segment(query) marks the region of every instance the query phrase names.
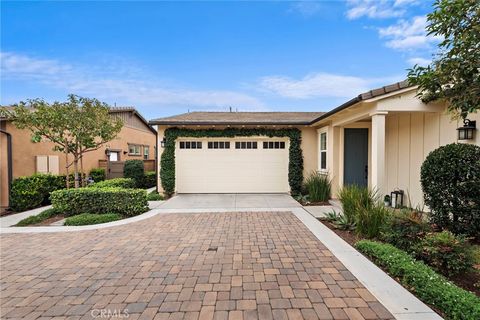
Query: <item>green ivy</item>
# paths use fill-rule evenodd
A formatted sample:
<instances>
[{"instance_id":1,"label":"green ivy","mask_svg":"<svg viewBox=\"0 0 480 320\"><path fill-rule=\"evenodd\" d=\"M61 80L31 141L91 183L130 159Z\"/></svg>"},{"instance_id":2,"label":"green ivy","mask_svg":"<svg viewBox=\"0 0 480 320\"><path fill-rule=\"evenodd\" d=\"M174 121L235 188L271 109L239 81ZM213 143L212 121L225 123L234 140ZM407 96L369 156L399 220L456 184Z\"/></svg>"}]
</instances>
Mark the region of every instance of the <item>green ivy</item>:
<instances>
[{"instance_id":1,"label":"green ivy","mask_svg":"<svg viewBox=\"0 0 480 320\"><path fill-rule=\"evenodd\" d=\"M301 146L301 134L300 130L296 128L278 129L250 128L227 128L222 130L212 129L203 129L199 130L179 128L170 128L165 131L165 148L161 157L161 165L160 174L162 186L166 194L170 195L174 193L175 189L175 142L177 138L183 137L206 138L204 137L224 138L260 136L275 137L288 137L290 140L289 157L289 168L288 179L292 194L297 194L301 192L303 180L303 156Z\"/></svg>"}]
</instances>

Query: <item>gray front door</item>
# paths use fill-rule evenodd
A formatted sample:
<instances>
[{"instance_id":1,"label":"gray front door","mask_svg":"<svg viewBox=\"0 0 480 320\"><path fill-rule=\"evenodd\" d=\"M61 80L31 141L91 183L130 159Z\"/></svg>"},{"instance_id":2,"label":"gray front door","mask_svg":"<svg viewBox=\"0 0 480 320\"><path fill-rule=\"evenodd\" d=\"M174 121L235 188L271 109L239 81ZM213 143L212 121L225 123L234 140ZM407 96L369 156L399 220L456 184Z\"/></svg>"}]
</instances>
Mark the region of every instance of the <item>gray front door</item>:
<instances>
[{"instance_id":1,"label":"gray front door","mask_svg":"<svg viewBox=\"0 0 480 320\"><path fill-rule=\"evenodd\" d=\"M348 185L355 184L359 186L368 186L368 129L360 128L344 128L344 185Z\"/></svg>"}]
</instances>

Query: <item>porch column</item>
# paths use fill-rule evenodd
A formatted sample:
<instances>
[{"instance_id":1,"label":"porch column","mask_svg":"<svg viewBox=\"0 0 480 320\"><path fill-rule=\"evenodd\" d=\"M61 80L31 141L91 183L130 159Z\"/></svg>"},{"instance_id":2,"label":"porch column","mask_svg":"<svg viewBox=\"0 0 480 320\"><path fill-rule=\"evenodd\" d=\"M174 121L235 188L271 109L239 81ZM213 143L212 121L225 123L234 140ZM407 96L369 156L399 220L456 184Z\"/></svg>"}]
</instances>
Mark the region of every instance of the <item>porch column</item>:
<instances>
[{"instance_id":1,"label":"porch column","mask_svg":"<svg viewBox=\"0 0 480 320\"><path fill-rule=\"evenodd\" d=\"M386 149L385 145L386 141L385 136L385 119L388 112L384 111L377 111L371 115L372 124L371 131L371 164L370 169L371 175L371 187L376 189L383 196L386 191L386 167L385 163L386 157Z\"/></svg>"}]
</instances>

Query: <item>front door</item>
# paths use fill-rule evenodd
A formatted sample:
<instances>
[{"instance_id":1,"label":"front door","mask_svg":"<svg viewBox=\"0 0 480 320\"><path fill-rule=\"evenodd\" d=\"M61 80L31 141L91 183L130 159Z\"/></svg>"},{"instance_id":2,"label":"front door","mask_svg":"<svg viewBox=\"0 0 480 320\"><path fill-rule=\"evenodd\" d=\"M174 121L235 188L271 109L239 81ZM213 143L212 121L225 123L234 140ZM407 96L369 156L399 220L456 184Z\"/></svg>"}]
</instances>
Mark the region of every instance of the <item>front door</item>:
<instances>
[{"instance_id":1,"label":"front door","mask_svg":"<svg viewBox=\"0 0 480 320\"><path fill-rule=\"evenodd\" d=\"M366 187L368 184L368 128L344 128L344 185L351 185L353 184Z\"/></svg>"}]
</instances>

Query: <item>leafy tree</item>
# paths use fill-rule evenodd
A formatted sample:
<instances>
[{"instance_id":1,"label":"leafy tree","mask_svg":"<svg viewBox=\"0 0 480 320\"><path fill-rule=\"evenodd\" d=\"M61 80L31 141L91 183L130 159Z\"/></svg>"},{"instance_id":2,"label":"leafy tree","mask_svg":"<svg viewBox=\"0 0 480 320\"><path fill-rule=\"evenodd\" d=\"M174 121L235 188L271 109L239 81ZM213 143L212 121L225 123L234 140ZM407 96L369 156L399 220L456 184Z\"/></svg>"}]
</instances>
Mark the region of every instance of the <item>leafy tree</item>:
<instances>
[{"instance_id":1,"label":"leafy tree","mask_svg":"<svg viewBox=\"0 0 480 320\"><path fill-rule=\"evenodd\" d=\"M408 76L410 83L420 86L419 95L424 103L441 99L448 102L448 111L456 118L466 118L469 113L476 112L480 107L480 2L476 0L437 0L434 4L435 11L427 15L428 24L426 28L429 35L436 36L442 39L438 46L439 51L434 57L432 62L427 68L416 65L409 71Z\"/></svg>"},{"instance_id":2,"label":"leafy tree","mask_svg":"<svg viewBox=\"0 0 480 320\"><path fill-rule=\"evenodd\" d=\"M54 143L53 151L60 151L73 156L73 161L69 163L67 156L66 170L73 165L75 181L75 188L79 188L79 165L83 157L87 153L98 149L103 145L117 136L123 125L122 119L110 116L108 105L96 99L85 98L70 94L66 102L55 102L50 104L41 99L34 99L18 103L11 109L1 109L0 114L12 120L15 126L20 129L27 129L32 132L32 142L39 142L45 139Z\"/></svg>"}]
</instances>

